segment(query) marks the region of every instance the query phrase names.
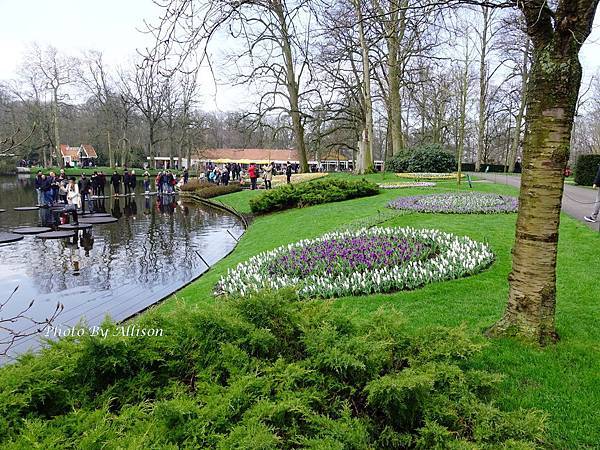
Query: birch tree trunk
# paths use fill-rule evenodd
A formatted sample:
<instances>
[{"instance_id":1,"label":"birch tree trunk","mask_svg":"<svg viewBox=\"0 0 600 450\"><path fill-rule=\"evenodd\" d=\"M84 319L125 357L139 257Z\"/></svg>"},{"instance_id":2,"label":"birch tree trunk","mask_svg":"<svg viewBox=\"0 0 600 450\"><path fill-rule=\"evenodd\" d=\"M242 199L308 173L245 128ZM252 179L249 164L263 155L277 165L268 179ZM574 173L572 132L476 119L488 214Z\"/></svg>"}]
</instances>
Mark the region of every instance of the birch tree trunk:
<instances>
[{"instance_id":1,"label":"birch tree trunk","mask_svg":"<svg viewBox=\"0 0 600 450\"><path fill-rule=\"evenodd\" d=\"M488 332L493 335L513 335L543 345L555 342L558 338L555 326L556 287L556 263L561 205L564 182L564 171L569 157L571 133L582 73L578 53L583 43L590 34L598 0L583 0L576 2L560 0L554 12L545 0L522 1L519 6L527 22L527 31L533 42L533 63L527 88L526 136L524 145L523 166L512 268L509 278L510 285L508 303L504 315Z\"/></svg>"}]
</instances>

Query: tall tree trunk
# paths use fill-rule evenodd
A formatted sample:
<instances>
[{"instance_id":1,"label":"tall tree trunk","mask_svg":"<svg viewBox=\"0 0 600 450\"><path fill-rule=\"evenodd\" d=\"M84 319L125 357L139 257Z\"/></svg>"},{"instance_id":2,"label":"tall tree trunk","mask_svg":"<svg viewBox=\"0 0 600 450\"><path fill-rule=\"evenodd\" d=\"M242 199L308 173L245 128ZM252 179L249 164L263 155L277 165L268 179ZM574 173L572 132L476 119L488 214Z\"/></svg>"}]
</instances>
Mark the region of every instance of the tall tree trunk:
<instances>
[{"instance_id":1,"label":"tall tree trunk","mask_svg":"<svg viewBox=\"0 0 600 450\"><path fill-rule=\"evenodd\" d=\"M152 123L150 123L149 126L149 134L148 139L149 137L148 148L148 154L150 158L150 166L154 168L155 170L157 167L157 162L155 157L154 142L154 127Z\"/></svg>"},{"instance_id":2,"label":"tall tree trunk","mask_svg":"<svg viewBox=\"0 0 600 450\"><path fill-rule=\"evenodd\" d=\"M490 22L490 8L487 6L482 6L483 18L483 28L481 37L480 60L479 83L480 90L479 95L479 104L478 111L479 115L478 120L478 136L477 155L475 167L475 171L479 172L484 152L486 121L486 108L487 86L488 82L487 73L487 65L486 60L487 56L488 30Z\"/></svg>"},{"instance_id":3,"label":"tall tree trunk","mask_svg":"<svg viewBox=\"0 0 600 450\"><path fill-rule=\"evenodd\" d=\"M300 166L301 172L309 172L304 126L302 120L299 104L299 86L295 71L289 32L283 5L281 0L274 0L272 8L277 16L281 33L281 38L280 43L283 53L286 72L286 84L289 98L290 114L292 121L292 125Z\"/></svg>"},{"instance_id":4,"label":"tall tree trunk","mask_svg":"<svg viewBox=\"0 0 600 450\"><path fill-rule=\"evenodd\" d=\"M111 139L110 130L107 130L107 145L108 149L109 165L110 168L114 168L114 157L111 143Z\"/></svg>"},{"instance_id":5,"label":"tall tree trunk","mask_svg":"<svg viewBox=\"0 0 600 450\"><path fill-rule=\"evenodd\" d=\"M463 73L460 82L460 95L459 104L460 112L458 132L458 141L456 158L457 162L457 183L460 187L462 174L462 159L464 155L465 132L466 124L468 90L469 66L469 58L468 39L465 54L465 64Z\"/></svg>"},{"instance_id":6,"label":"tall tree trunk","mask_svg":"<svg viewBox=\"0 0 600 450\"><path fill-rule=\"evenodd\" d=\"M53 88L53 100L52 105L53 119L54 143L55 147L54 152L60 167L64 167L64 160L61 154L60 149L59 123L58 112L58 92L57 88Z\"/></svg>"},{"instance_id":7,"label":"tall tree trunk","mask_svg":"<svg viewBox=\"0 0 600 450\"><path fill-rule=\"evenodd\" d=\"M554 342L558 337L555 327L556 279L556 263L561 205L564 182L564 170L568 161L572 126L581 79L582 71L578 58L577 39L567 39L571 43L566 46L562 38L555 37L546 43L536 46L527 91L527 113L526 120L529 125L524 144L523 166L512 268L509 278L510 288L508 302L504 317L491 328L490 333L494 335L516 335L543 345Z\"/></svg>"},{"instance_id":8,"label":"tall tree trunk","mask_svg":"<svg viewBox=\"0 0 600 450\"><path fill-rule=\"evenodd\" d=\"M359 174L369 173L374 171L373 162L373 137L374 133L373 120L373 112L371 95L370 76L369 50L364 31L363 17L361 7L360 0L353 0L357 17L359 38L362 54L362 58L363 76L362 85L364 104L365 120L364 129L362 135L362 145L358 147L362 152L362 156L359 152Z\"/></svg>"},{"instance_id":9,"label":"tall tree trunk","mask_svg":"<svg viewBox=\"0 0 600 450\"><path fill-rule=\"evenodd\" d=\"M187 145L187 166L188 170L191 170L191 161L192 145L193 144L189 143Z\"/></svg>"},{"instance_id":10,"label":"tall tree trunk","mask_svg":"<svg viewBox=\"0 0 600 450\"><path fill-rule=\"evenodd\" d=\"M405 32L406 22L406 7L408 3L406 0L402 0L400 5L394 0L390 4L389 25L386 29L387 38L386 38L388 54L387 64L388 68L389 104L389 117L388 119L392 144L392 151L394 155L398 154L404 147L402 131L402 110L400 90L401 72L399 60L400 50L400 44Z\"/></svg>"},{"instance_id":11,"label":"tall tree trunk","mask_svg":"<svg viewBox=\"0 0 600 450\"><path fill-rule=\"evenodd\" d=\"M517 153L521 138L521 130L527 99L527 90L528 68L529 53L530 49L529 43L529 39L527 39L523 54L523 61L521 71L522 80L521 85L521 95L519 108L516 119L515 130L511 144L510 152L508 158L508 172L514 172L515 163L516 161Z\"/></svg>"},{"instance_id":12,"label":"tall tree trunk","mask_svg":"<svg viewBox=\"0 0 600 450\"><path fill-rule=\"evenodd\" d=\"M393 152L392 133L392 127L390 122L389 119L387 124L386 131L386 137L385 154L384 163L395 154Z\"/></svg>"}]
</instances>

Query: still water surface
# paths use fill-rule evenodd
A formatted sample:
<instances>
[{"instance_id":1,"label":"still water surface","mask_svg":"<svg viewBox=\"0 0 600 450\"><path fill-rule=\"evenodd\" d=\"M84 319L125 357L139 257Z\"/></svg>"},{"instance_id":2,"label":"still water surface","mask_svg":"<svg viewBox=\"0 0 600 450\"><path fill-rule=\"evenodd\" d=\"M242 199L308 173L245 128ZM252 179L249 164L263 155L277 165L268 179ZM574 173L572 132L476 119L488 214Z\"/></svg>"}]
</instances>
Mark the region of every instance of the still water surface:
<instances>
[{"instance_id":1,"label":"still water surface","mask_svg":"<svg viewBox=\"0 0 600 450\"><path fill-rule=\"evenodd\" d=\"M120 219L115 224L94 225L90 232L79 231L75 239L43 240L30 236L12 244L0 244L0 304L18 287L17 291L0 312L0 317L8 317L35 300L33 307L26 313L33 319L42 320L53 312L58 301L64 305L64 309L55 322L55 326L66 328L84 320L91 326L100 324L108 314L113 320L122 320L158 301L201 275L208 269L202 258L211 266L232 250L244 227L235 216L214 208L183 203L173 196L145 196L138 185L137 196L128 198L109 198L95 201L95 212L107 212ZM23 212L12 211L14 207L36 205L36 195L31 178L0 177L0 209L7 209L0 216L0 231L7 231L18 226L57 226L58 213L47 209ZM11 349L10 355L14 356L38 345L38 338L29 338L21 341ZM13 327L22 328L32 325L25 321L19 321Z\"/></svg>"}]
</instances>

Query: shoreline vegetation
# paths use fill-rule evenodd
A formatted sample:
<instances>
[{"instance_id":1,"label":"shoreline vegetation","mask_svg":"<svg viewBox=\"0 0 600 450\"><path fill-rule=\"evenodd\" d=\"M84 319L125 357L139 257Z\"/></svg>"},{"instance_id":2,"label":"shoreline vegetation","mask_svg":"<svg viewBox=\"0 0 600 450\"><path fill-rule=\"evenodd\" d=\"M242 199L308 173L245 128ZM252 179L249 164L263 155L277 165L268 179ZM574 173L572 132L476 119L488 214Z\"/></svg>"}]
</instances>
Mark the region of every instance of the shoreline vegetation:
<instances>
[{"instance_id":1,"label":"shoreline vegetation","mask_svg":"<svg viewBox=\"0 0 600 450\"><path fill-rule=\"evenodd\" d=\"M233 324L225 325L229 306L252 314L254 345L276 345L260 328L270 326L283 354L295 348L292 322L259 322L263 306L288 311L289 305L275 296L244 306L244 301L215 298L212 289L228 270L260 253L305 239L313 239L328 232L365 226L432 228L489 244L496 258L491 268L469 277L429 284L419 289L391 293L342 297L333 301L313 300L310 304L326 304L336 318L326 320L372 320L383 306L399 322L407 342L414 342L426 330L442 326L461 331L460 339L478 347L458 364L465 372L498 374L502 376L489 398L503 412L495 416L525 430L520 437L533 448L593 448L600 440L599 394L596 375L600 372L600 331L596 324L599 313L596 273L588 269L596 263L600 236L563 213L558 258L557 328L561 338L557 345L540 349L509 339L486 339L482 333L500 317L506 303L516 214L464 215L391 211L385 206L397 197L423 194L423 188L384 189L372 196L255 216L234 251L197 280L131 322L139 326L162 327L169 339L146 348L131 338L117 337L101 342L85 336L85 347L70 339L39 355L25 356L20 363L0 369L0 403L11 408L0 423L1 442L20 439L77 446L85 439L91 444L131 433L132 439L144 434L135 426L159 426L150 436L161 433L193 436L193 430L185 425L187 419L196 427L207 421L225 420L231 424L227 443L237 443L244 436L267 448L280 448L282 442L272 430L290 430L273 418L297 413L300 423L308 417L315 421L315 404L303 404L303 397L263 397L269 402L256 403L252 414L234 424L222 416L202 416L208 412L201 404L240 405L265 388L264 377L246 376L248 369L262 367L242 341L223 337ZM265 192L244 190L212 199L244 215L251 215L250 202ZM390 398L391 383L369 381L372 408L381 408L382 391ZM269 372L293 383L306 376L298 372L304 363L299 362ZM399 181L395 174L378 174L356 177L345 174L330 174L329 179L366 179L373 183ZM477 182L472 190L514 196L516 188ZM78 376L73 391L65 391L52 377L53 370ZM203 342L196 332L221 345L213 350L219 368L203 358ZM413 444L424 438L448 438L431 423L425 431L415 432ZM360 430L362 438L368 435L363 422L353 422L351 408L340 430ZM427 188L427 193L457 192L456 181L437 181L437 186ZM81 423L86 437L64 435L69 423ZM215 376L238 380L227 387L210 385L209 378ZM477 428L495 439L520 439L514 436L500 436L497 429ZM199 345L202 350L192 358L179 353ZM128 425L127 418L139 413L146 421ZM164 380L179 370L192 378ZM375 338L363 347L355 347L348 355L372 348ZM93 402L82 402L91 388L97 397ZM417 401L416 406L427 417L429 410ZM192 334L191 317L199 319ZM209 316L219 311L224 312L224 318ZM196 372L184 364L198 364ZM348 334L338 338L345 342L352 337ZM288 355L285 359L288 363L297 358ZM288 327L273 331L274 325ZM470 188L462 184L461 192Z\"/></svg>"}]
</instances>

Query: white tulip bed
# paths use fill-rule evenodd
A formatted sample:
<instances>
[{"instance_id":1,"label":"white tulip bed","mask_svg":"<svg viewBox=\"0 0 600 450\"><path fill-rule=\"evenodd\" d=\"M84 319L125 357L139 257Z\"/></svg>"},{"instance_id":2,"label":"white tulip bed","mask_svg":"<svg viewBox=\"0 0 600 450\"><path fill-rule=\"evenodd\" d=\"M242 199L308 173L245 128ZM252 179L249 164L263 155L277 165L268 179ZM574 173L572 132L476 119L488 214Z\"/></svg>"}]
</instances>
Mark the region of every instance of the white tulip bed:
<instances>
[{"instance_id":1,"label":"white tulip bed","mask_svg":"<svg viewBox=\"0 0 600 450\"><path fill-rule=\"evenodd\" d=\"M374 227L369 229L338 231L329 233L317 238L304 240L261 253L229 270L226 276L221 277L215 288L215 295L245 295L265 289L295 288L301 298L327 298L354 295L364 295L414 289L433 282L459 278L477 273L494 263L494 255L487 244L433 229L397 228Z\"/></svg>"}]
</instances>

